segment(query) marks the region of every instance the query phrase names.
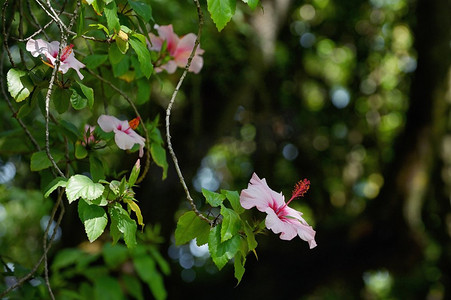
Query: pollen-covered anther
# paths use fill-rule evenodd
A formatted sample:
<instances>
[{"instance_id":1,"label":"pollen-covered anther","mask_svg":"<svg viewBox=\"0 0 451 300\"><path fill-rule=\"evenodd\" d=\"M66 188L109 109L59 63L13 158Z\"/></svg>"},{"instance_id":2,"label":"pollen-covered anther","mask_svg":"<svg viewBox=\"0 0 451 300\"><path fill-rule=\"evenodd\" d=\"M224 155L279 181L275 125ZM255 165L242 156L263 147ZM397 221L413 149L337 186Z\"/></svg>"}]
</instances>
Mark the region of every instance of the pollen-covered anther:
<instances>
[{"instance_id":1,"label":"pollen-covered anther","mask_svg":"<svg viewBox=\"0 0 451 300\"><path fill-rule=\"evenodd\" d=\"M63 49L61 56L61 61L65 61L72 52L73 50L71 49L75 46L72 44L71 44L67 46Z\"/></svg>"},{"instance_id":2,"label":"pollen-covered anther","mask_svg":"<svg viewBox=\"0 0 451 300\"><path fill-rule=\"evenodd\" d=\"M291 197L288 203L292 200L296 198L304 196L304 195L309 189L310 185L310 181L308 179L304 179L302 180L301 180L296 184Z\"/></svg>"},{"instance_id":3,"label":"pollen-covered anther","mask_svg":"<svg viewBox=\"0 0 451 300\"><path fill-rule=\"evenodd\" d=\"M129 121L129 123L130 129L131 127L134 131L139 125L140 121L140 117L137 117Z\"/></svg>"}]
</instances>

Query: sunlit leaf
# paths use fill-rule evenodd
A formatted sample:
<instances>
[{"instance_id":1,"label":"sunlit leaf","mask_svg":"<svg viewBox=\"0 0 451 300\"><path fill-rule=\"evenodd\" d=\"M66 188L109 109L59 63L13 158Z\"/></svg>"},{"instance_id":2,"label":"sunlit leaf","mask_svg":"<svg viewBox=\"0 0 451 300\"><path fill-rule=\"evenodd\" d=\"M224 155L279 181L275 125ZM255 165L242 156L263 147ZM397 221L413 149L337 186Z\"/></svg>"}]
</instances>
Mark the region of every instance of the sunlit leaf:
<instances>
[{"instance_id":1,"label":"sunlit leaf","mask_svg":"<svg viewBox=\"0 0 451 300\"><path fill-rule=\"evenodd\" d=\"M209 238L208 241L209 251L213 261L220 271L224 267L229 260L233 258L239 249L240 245L240 239L239 234L230 239L224 242L221 242L221 223L210 230Z\"/></svg>"},{"instance_id":2,"label":"sunlit leaf","mask_svg":"<svg viewBox=\"0 0 451 300\"><path fill-rule=\"evenodd\" d=\"M241 224L241 220L238 214L233 210L227 208L223 205L221 205L221 214L223 217L222 225L221 230L221 242L223 242L230 239L237 234Z\"/></svg>"},{"instance_id":3,"label":"sunlit leaf","mask_svg":"<svg viewBox=\"0 0 451 300\"><path fill-rule=\"evenodd\" d=\"M236 5L236 0L207 0L208 10L214 23L215 23L218 30L221 31L225 26L231 19L235 13Z\"/></svg>"},{"instance_id":4,"label":"sunlit leaf","mask_svg":"<svg viewBox=\"0 0 451 300\"><path fill-rule=\"evenodd\" d=\"M240 197L237 191L235 191L221 190L221 194L225 195L228 200L230 203L234 211L238 213L239 214L243 213L246 210L241 206L240 201Z\"/></svg>"},{"instance_id":5,"label":"sunlit leaf","mask_svg":"<svg viewBox=\"0 0 451 300\"><path fill-rule=\"evenodd\" d=\"M46 198L49 197L50 194L59 187L65 187L67 183L67 179L66 179L62 177L57 177L51 181L47 186L45 189L44 197Z\"/></svg>"},{"instance_id":6,"label":"sunlit leaf","mask_svg":"<svg viewBox=\"0 0 451 300\"><path fill-rule=\"evenodd\" d=\"M80 110L86 107L88 102L88 100L80 95L75 89L71 88L70 90L72 93L70 97L70 101L73 108L77 110Z\"/></svg>"},{"instance_id":7,"label":"sunlit leaf","mask_svg":"<svg viewBox=\"0 0 451 300\"><path fill-rule=\"evenodd\" d=\"M8 90L11 95L15 100L16 102L20 102L27 98L30 94L33 89L33 85L30 81L26 71L15 69L10 69L7 74L7 82Z\"/></svg>"},{"instance_id":8,"label":"sunlit leaf","mask_svg":"<svg viewBox=\"0 0 451 300\"><path fill-rule=\"evenodd\" d=\"M79 217L84 225L85 231L87 235L90 242L94 241L103 233L108 221L107 215L104 209L96 205L89 205L85 200L80 200L78 205L78 209Z\"/></svg>"},{"instance_id":9,"label":"sunlit leaf","mask_svg":"<svg viewBox=\"0 0 451 300\"><path fill-rule=\"evenodd\" d=\"M123 234L124 240L128 248L132 248L136 246L136 234L137 226L134 220L132 220L127 212L121 207L119 203L115 203L114 205L110 206L108 210L111 218L111 227L113 227L119 232Z\"/></svg>"},{"instance_id":10,"label":"sunlit leaf","mask_svg":"<svg viewBox=\"0 0 451 300\"><path fill-rule=\"evenodd\" d=\"M124 202L126 202L130 209L134 211L136 215L138 222L138 224L144 227L143 219L141 211L137 203L134 201L130 199L124 199Z\"/></svg>"},{"instance_id":11,"label":"sunlit leaf","mask_svg":"<svg viewBox=\"0 0 451 300\"><path fill-rule=\"evenodd\" d=\"M87 99L87 103L90 109L91 107L92 109L94 102L94 93L93 89L85 85L80 82L77 82L80 87L82 92L86 98Z\"/></svg>"},{"instance_id":12,"label":"sunlit leaf","mask_svg":"<svg viewBox=\"0 0 451 300\"><path fill-rule=\"evenodd\" d=\"M202 193L204 196L208 204L209 203L212 207L216 207L222 204L222 203L225 198L226 197L222 194L217 193L209 191L205 189L202 189Z\"/></svg>"},{"instance_id":13,"label":"sunlit leaf","mask_svg":"<svg viewBox=\"0 0 451 300\"><path fill-rule=\"evenodd\" d=\"M112 32L114 31L117 32L120 30L120 22L117 13L117 8L116 3L115 1L111 1L104 7L104 11L108 26L109 31Z\"/></svg>"},{"instance_id":14,"label":"sunlit leaf","mask_svg":"<svg viewBox=\"0 0 451 300\"><path fill-rule=\"evenodd\" d=\"M89 177L82 175L78 174L70 177L67 183L66 188L66 195L68 199L69 203L71 203L81 197L82 198L88 200L93 200L101 196L104 190L104 186L98 183L94 183Z\"/></svg>"}]
</instances>

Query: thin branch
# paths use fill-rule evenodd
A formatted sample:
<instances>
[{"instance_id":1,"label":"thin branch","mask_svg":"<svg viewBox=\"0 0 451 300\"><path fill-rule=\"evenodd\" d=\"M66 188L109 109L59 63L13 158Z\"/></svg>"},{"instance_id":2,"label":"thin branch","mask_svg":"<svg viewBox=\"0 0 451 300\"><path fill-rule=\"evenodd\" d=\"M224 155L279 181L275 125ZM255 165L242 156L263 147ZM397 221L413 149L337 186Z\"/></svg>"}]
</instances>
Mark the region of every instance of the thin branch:
<instances>
[{"instance_id":1,"label":"thin branch","mask_svg":"<svg viewBox=\"0 0 451 300\"><path fill-rule=\"evenodd\" d=\"M46 25L43 28L39 23L39 22L34 14L32 9L31 6L31 1L29 0L27 0L27 4L28 10L37 28L39 28L40 29L31 36L23 41L27 41L33 37L41 32L42 32L48 41L49 38L46 32L44 31L43 30L48 26L54 22L52 21L51 21Z\"/></svg>"},{"instance_id":2,"label":"thin branch","mask_svg":"<svg viewBox=\"0 0 451 300\"><path fill-rule=\"evenodd\" d=\"M178 160L172 146L170 130L170 120L171 112L175 99L186 76L190 67L193 58L199 45L202 31L203 23L203 15L201 9L200 4L198 0L194 0L196 5L199 22L198 34L192 51L188 59L188 61L184 71L178 82L174 91L171 98L166 111L166 130L168 149L175 166L180 182L182 185L186 195L186 197L196 215L201 219L207 222L212 226L212 221L203 215L197 208L191 196L188 188L184 179L182 172L178 163Z\"/></svg>"},{"instance_id":3,"label":"thin branch","mask_svg":"<svg viewBox=\"0 0 451 300\"><path fill-rule=\"evenodd\" d=\"M18 30L20 39L21 38L23 38L23 4L22 0L19 0L19 23ZM22 64L26 67L23 51L20 47L19 49L19 52Z\"/></svg>"},{"instance_id":4,"label":"thin branch","mask_svg":"<svg viewBox=\"0 0 451 300\"><path fill-rule=\"evenodd\" d=\"M129 96L117 87L112 83L99 75L88 69L87 71L94 76L111 87L112 88L122 96L123 96L133 109L137 117L139 117L141 121L142 120L141 116L134 103L129 97ZM141 175L137 180L136 182L137 184L141 182L145 177L150 167L150 140L148 131L146 126L144 124L142 127L144 131L146 140L146 149L147 147L146 156L146 161L144 169Z\"/></svg>"},{"instance_id":5,"label":"thin branch","mask_svg":"<svg viewBox=\"0 0 451 300\"><path fill-rule=\"evenodd\" d=\"M8 5L8 0L5 0L5 1L2 7L2 24L3 32L2 30L3 36L3 41L4 47L8 55L8 57L12 67L14 68L15 66L15 64L12 58L11 52L10 52L7 40L8 40L8 35L6 31L6 9Z\"/></svg>"}]
</instances>

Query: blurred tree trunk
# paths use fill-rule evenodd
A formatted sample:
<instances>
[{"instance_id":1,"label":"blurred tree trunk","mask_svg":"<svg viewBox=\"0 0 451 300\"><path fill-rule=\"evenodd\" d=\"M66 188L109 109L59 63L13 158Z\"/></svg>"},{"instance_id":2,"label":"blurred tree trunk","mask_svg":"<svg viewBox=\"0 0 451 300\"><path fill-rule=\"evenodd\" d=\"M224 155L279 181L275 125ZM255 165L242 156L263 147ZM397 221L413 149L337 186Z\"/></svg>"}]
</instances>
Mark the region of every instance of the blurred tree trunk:
<instances>
[{"instance_id":1,"label":"blurred tree trunk","mask_svg":"<svg viewBox=\"0 0 451 300\"><path fill-rule=\"evenodd\" d=\"M408 270L418 261L422 259L430 228L425 227L423 213L426 205L436 202L433 206L442 207L441 213L442 227L438 230L445 230L445 212L449 210L449 197L442 193L444 185L439 173L442 165L440 158L440 146L448 128L451 59L450 49L451 33L451 20L450 16L451 4L449 0L418 0L416 7L414 28L415 46L418 57L418 64L413 79L410 92L410 102L404 131L398 138L394 147L395 152L392 164L388 165L384 175L385 183L380 195L367 211L373 221L371 234L366 237L368 243L386 245L384 252L396 254L384 259L393 267ZM446 261L441 267L449 269L450 261ZM439 242L444 244L449 242L449 236L441 235L447 239ZM449 277L443 276L447 279L444 285L450 287ZM374 254L381 258L382 253Z\"/></svg>"}]
</instances>

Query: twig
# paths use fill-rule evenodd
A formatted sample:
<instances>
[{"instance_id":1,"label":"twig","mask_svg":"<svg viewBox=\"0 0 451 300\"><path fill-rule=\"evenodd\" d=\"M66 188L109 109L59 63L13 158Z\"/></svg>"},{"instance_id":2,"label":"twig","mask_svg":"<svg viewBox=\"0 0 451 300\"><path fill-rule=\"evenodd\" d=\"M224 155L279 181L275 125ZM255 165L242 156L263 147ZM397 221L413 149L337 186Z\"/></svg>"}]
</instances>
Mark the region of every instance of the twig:
<instances>
[{"instance_id":1,"label":"twig","mask_svg":"<svg viewBox=\"0 0 451 300\"><path fill-rule=\"evenodd\" d=\"M207 222L212 226L212 221L203 215L197 208L191 196L188 188L184 179L182 172L178 163L178 160L172 146L170 131L170 122L171 110L181 86L187 74L196 51L199 44L202 31L203 23L203 16L200 5L199 0L194 0L196 5L199 22L198 34L192 51L188 59L188 61L184 71L178 82L174 91L171 98L166 111L166 130L168 149L175 166L180 182L182 185L186 195L186 197L196 215L201 219Z\"/></svg>"},{"instance_id":2,"label":"twig","mask_svg":"<svg viewBox=\"0 0 451 300\"><path fill-rule=\"evenodd\" d=\"M112 83L99 75L88 69L87 71L94 76L111 87L112 88L122 96L123 96L133 109L137 117L138 117L142 120L141 116L135 105L128 95L121 90ZM150 167L150 140L148 131L145 125L142 125L145 134L147 151L146 152L146 161L144 169L142 173L136 182L137 184L141 182L145 177Z\"/></svg>"},{"instance_id":3,"label":"twig","mask_svg":"<svg viewBox=\"0 0 451 300\"><path fill-rule=\"evenodd\" d=\"M6 31L6 16L5 12L8 5L8 0L5 0L5 1L2 7L2 15L3 41L4 47L8 55L8 57L12 67L14 68L15 66L15 64L12 58L11 52L10 52L7 40L8 40L8 35Z\"/></svg>"},{"instance_id":4,"label":"twig","mask_svg":"<svg viewBox=\"0 0 451 300\"><path fill-rule=\"evenodd\" d=\"M22 42L27 41L33 37L41 32L42 32L48 41L49 38L46 32L44 31L43 30L49 26L54 22L52 21L51 21L43 27L42 28L33 12L31 7L31 3L30 0L27 0L27 4L28 10L37 28L39 28L39 30L32 35L32 37L29 37Z\"/></svg>"}]
</instances>

